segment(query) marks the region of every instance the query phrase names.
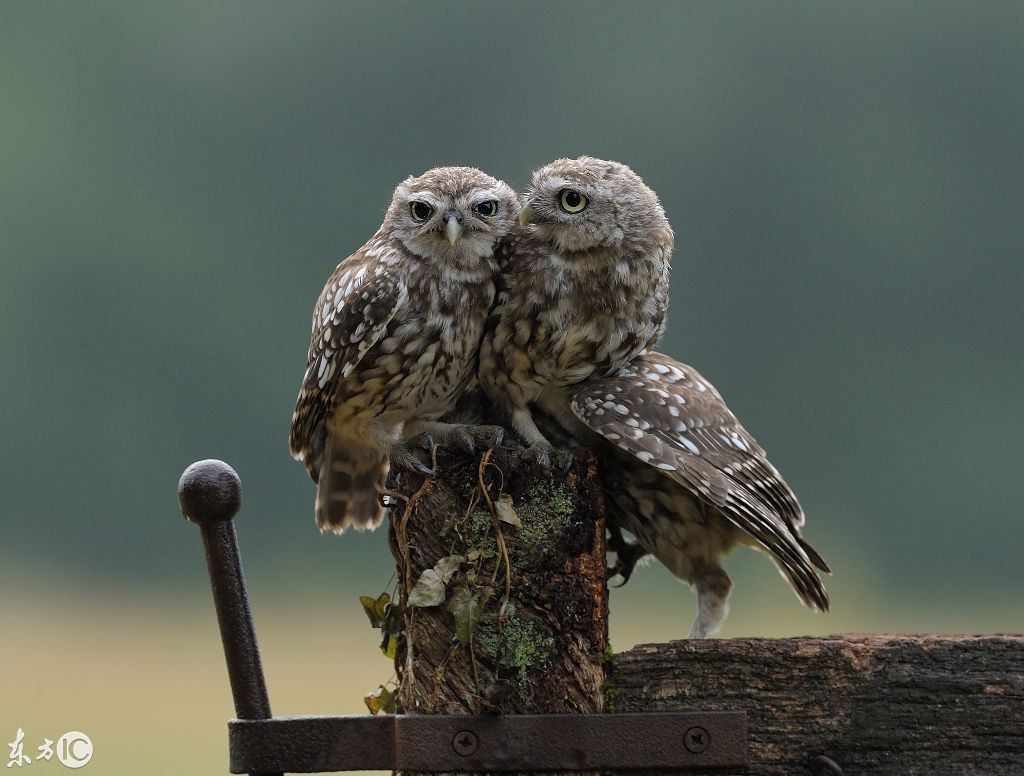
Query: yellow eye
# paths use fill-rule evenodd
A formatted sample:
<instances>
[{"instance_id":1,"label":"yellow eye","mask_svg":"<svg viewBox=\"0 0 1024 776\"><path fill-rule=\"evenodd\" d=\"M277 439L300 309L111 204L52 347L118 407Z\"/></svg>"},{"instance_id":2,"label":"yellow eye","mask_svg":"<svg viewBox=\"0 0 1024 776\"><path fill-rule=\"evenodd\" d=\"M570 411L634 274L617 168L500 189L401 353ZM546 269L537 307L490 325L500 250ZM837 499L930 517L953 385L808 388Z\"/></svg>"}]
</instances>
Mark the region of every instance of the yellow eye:
<instances>
[{"instance_id":1,"label":"yellow eye","mask_svg":"<svg viewBox=\"0 0 1024 776\"><path fill-rule=\"evenodd\" d=\"M566 212L572 214L578 213L584 210L588 204L588 198L584 195L577 191L572 189L564 189L560 194L559 200L561 208Z\"/></svg>"}]
</instances>

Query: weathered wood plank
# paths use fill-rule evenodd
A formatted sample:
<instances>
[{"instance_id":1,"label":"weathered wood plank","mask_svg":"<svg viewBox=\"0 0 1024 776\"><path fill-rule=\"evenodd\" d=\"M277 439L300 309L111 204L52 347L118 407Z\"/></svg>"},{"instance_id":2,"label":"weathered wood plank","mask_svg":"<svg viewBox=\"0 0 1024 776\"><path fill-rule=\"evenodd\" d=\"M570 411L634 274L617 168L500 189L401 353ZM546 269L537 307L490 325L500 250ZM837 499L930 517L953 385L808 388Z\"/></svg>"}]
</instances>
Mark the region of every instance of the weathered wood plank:
<instances>
[{"instance_id":1,"label":"weathered wood plank","mask_svg":"<svg viewBox=\"0 0 1024 776\"><path fill-rule=\"evenodd\" d=\"M642 645L614 656L607 691L611 711L673 710L677 709L744 710L748 713L752 774L810 774L809 762L823 754L841 765L844 774L1024 774L1024 636L847 635L822 638L704 640Z\"/></svg>"}]
</instances>

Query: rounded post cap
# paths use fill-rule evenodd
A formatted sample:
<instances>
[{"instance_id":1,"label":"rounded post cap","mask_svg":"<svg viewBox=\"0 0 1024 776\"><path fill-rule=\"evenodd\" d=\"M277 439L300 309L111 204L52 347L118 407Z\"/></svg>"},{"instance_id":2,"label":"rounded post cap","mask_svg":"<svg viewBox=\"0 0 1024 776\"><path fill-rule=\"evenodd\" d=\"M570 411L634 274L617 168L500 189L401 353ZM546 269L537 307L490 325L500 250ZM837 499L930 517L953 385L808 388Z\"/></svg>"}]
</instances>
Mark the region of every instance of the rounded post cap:
<instances>
[{"instance_id":1,"label":"rounded post cap","mask_svg":"<svg viewBox=\"0 0 1024 776\"><path fill-rule=\"evenodd\" d=\"M230 520L236 515L241 506L241 484L239 476L231 466L221 460L208 459L193 463L183 471L178 484L178 495L180 507L185 518L194 523L201 524Z\"/></svg>"}]
</instances>

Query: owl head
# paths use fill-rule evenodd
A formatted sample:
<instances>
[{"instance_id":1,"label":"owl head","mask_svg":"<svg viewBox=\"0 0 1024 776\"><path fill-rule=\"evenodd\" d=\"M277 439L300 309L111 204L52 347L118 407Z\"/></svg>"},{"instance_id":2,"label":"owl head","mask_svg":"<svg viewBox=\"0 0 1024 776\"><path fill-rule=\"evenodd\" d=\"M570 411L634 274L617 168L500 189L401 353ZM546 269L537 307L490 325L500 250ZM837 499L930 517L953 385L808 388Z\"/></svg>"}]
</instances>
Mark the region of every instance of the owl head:
<instances>
[{"instance_id":1,"label":"owl head","mask_svg":"<svg viewBox=\"0 0 1024 776\"><path fill-rule=\"evenodd\" d=\"M656 194L625 164L582 156L575 159L557 159L534 172L519 215L520 224L533 224L538 237L560 251L589 251L595 249L642 249L654 239L671 239L672 233Z\"/></svg>"},{"instance_id":2,"label":"owl head","mask_svg":"<svg viewBox=\"0 0 1024 776\"><path fill-rule=\"evenodd\" d=\"M496 240L506 235L514 226L519 210L517 195L508 185L473 167L437 167L415 177L409 177L397 186L384 221L384 229L392 237L399 240L415 255L464 270L480 268L493 253Z\"/></svg>"}]
</instances>

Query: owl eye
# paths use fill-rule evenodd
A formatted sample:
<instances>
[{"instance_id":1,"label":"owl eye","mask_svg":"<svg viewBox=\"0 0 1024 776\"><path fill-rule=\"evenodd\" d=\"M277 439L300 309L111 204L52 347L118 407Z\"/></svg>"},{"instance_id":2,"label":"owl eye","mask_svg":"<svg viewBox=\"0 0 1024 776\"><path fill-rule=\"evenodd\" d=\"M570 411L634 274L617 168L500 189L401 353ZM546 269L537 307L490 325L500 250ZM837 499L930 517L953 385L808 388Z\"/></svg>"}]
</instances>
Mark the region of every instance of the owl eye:
<instances>
[{"instance_id":1,"label":"owl eye","mask_svg":"<svg viewBox=\"0 0 1024 776\"><path fill-rule=\"evenodd\" d=\"M410 204L411 213L413 220L417 222L423 222L429 218L434 211L434 208L422 201L415 201Z\"/></svg>"},{"instance_id":2,"label":"owl eye","mask_svg":"<svg viewBox=\"0 0 1024 776\"><path fill-rule=\"evenodd\" d=\"M572 214L578 213L584 210L588 204L588 198L584 195L577 191L572 189L563 189L560 194L559 200L561 208L566 212Z\"/></svg>"},{"instance_id":3,"label":"owl eye","mask_svg":"<svg viewBox=\"0 0 1024 776\"><path fill-rule=\"evenodd\" d=\"M489 217L494 215L497 211L498 207L498 203L493 200L482 202L474 206L473 210L483 216Z\"/></svg>"}]
</instances>

